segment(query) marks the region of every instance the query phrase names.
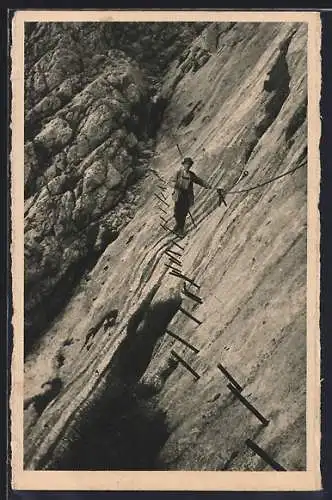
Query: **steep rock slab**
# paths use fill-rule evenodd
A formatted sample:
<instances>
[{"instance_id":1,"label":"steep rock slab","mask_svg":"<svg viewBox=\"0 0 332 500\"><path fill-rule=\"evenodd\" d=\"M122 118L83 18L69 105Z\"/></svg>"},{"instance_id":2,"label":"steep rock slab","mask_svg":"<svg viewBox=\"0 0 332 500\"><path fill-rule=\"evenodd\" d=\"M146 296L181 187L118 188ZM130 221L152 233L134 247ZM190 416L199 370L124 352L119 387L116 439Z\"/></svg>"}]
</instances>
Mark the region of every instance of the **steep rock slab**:
<instances>
[{"instance_id":1,"label":"steep rock slab","mask_svg":"<svg viewBox=\"0 0 332 500\"><path fill-rule=\"evenodd\" d=\"M306 207L306 175L303 166L295 173L257 190L226 196L228 208L217 206L217 198L199 190L193 215L199 224L183 241L182 270L199 284L203 305L183 296L182 307L202 322L199 326L179 310L167 326L200 350L197 355L168 336L161 336L139 383L154 390L153 403L165 416L168 436L156 461L165 469L186 470L261 470L268 467L244 447L245 438L255 439L289 470L305 468L305 365ZM182 122L177 135L184 150L195 158L195 171L214 184L229 190L245 167L249 174L235 189L251 186L300 165L306 157L306 127L305 112L306 90L305 27L295 25L237 24L224 29L218 39L218 49L196 72L178 73L177 62L165 83L165 93L172 87L172 95L159 136L156 159L152 168L168 181L180 162L171 132ZM106 249L86 281L82 281L75 294L26 364L26 398L34 397L48 379L61 378L62 386L56 397L31 424L26 411L25 465L31 469L62 467L72 447L74 431L89 423L95 402L112 366L116 353L126 338L128 324L137 307L156 283L160 284L154 299L163 303L182 290L182 280L167 273L165 251L172 238L161 228L155 199L156 177L151 173L144 182L143 205L115 242ZM266 428L234 398L216 365L221 362L244 388L244 394L270 421ZM280 60L287 67L286 78L274 88L264 85ZM200 374L198 382L182 367L169 361L171 348L175 350ZM190 122L184 123L182 118L200 101ZM115 310L119 311L116 320L110 327L107 318ZM287 52L281 57L281 49L287 41ZM166 194L166 203L171 204L170 189ZM93 428L82 439L93 438ZM277 103L271 115L271 101ZM116 382L111 391L116 394Z\"/></svg>"}]
</instances>

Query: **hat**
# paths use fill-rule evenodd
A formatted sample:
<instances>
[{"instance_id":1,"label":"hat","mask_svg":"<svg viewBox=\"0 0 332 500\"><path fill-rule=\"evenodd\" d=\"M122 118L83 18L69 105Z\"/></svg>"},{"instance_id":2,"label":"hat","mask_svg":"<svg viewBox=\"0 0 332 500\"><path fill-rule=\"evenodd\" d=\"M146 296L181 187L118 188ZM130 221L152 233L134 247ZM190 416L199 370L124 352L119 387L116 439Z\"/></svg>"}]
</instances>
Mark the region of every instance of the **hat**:
<instances>
[{"instance_id":1,"label":"hat","mask_svg":"<svg viewBox=\"0 0 332 500\"><path fill-rule=\"evenodd\" d=\"M194 162L191 157L185 157L182 162L183 165L187 163L191 164L189 165L191 166Z\"/></svg>"}]
</instances>

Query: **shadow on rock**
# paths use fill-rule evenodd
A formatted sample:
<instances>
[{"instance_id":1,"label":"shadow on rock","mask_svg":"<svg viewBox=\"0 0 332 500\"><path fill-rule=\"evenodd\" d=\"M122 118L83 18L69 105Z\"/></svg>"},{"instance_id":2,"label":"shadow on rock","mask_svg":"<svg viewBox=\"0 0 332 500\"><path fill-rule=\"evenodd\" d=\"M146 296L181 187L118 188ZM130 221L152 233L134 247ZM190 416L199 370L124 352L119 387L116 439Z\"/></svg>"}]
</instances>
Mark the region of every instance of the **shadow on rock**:
<instances>
[{"instance_id":1,"label":"shadow on rock","mask_svg":"<svg viewBox=\"0 0 332 500\"><path fill-rule=\"evenodd\" d=\"M139 381L150 363L155 345L181 304L181 296L176 296L165 301L151 304L159 285L156 285L131 317L127 326L127 334L112 359L103 383L103 388L99 396L95 398L74 429L61 439L67 442L66 450L56 459L48 456L48 469L65 470L156 470L164 468L158 460L159 453L169 435L164 413L158 409L158 401L152 390L150 397L139 390Z\"/></svg>"},{"instance_id":2,"label":"shadow on rock","mask_svg":"<svg viewBox=\"0 0 332 500\"><path fill-rule=\"evenodd\" d=\"M157 409L156 402L151 399L149 401L137 399L134 394L129 391L107 405L102 404L102 411L98 404L94 409L95 414L88 423L82 426L79 439L72 446L68 455L57 464L52 465L52 469L63 470L159 470L158 455L160 450L169 437L169 433L163 412Z\"/></svg>"},{"instance_id":3,"label":"shadow on rock","mask_svg":"<svg viewBox=\"0 0 332 500\"><path fill-rule=\"evenodd\" d=\"M24 401L24 409L28 409L30 405L33 405L37 415L40 416L51 401L57 397L62 388L62 380L57 377L42 384L41 388L43 389L43 392L32 397Z\"/></svg>"}]
</instances>

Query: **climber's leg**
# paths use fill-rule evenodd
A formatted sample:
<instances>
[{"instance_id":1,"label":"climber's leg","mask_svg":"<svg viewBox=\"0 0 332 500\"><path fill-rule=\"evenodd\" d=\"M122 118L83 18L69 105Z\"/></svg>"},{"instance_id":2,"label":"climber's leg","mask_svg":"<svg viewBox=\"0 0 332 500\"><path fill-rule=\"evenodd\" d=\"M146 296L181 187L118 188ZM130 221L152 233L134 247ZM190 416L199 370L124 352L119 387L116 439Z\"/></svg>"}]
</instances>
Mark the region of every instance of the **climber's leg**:
<instances>
[{"instance_id":1,"label":"climber's leg","mask_svg":"<svg viewBox=\"0 0 332 500\"><path fill-rule=\"evenodd\" d=\"M186 218L189 212L189 200L190 199L186 198L183 205L182 219L182 223L180 227L180 232L183 236L184 232Z\"/></svg>"},{"instance_id":2,"label":"climber's leg","mask_svg":"<svg viewBox=\"0 0 332 500\"><path fill-rule=\"evenodd\" d=\"M183 234L184 232L185 222L189 209L189 203L188 196L184 195L180 195L179 198L175 204L174 209L174 216L176 221L176 225L174 229L174 230L179 232L179 234Z\"/></svg>"},{"instance_id":3,"label":"climber's leg","mask_svg":"<svg viewBox=\"0 0 332 500\"><path fill-rule=\"evenodd\" d=\"M180 199L179 199L175 202L174 207L174 216L176 223L174 229L176 232L179 228L181 224L182 218L181 213L182 215L182 204Z\"/></svg>"}]
</instances>

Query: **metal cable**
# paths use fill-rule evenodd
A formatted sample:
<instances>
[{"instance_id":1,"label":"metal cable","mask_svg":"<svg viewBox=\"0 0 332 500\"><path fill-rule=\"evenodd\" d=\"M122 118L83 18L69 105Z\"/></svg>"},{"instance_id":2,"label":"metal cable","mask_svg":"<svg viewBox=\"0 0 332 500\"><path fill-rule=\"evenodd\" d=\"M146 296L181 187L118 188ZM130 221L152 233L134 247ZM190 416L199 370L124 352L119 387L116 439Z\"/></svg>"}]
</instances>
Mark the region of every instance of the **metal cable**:
<instances>
[{"instance_id":1,"label":"metal cable","mask_svg":"<svg viewBox=\"0 0 332 500\"><path fill-rule=\"evenodd\" d=\"M294 172L299 169L303 167L306 160L296 167L290 170L289 170L284 173L280 175L270 179L264 182L248 188L240 190L232 190L226 193L229 194L234 194L246 192L250 191L268 184L285 176Z\"/></svg>"}]
</instances>

